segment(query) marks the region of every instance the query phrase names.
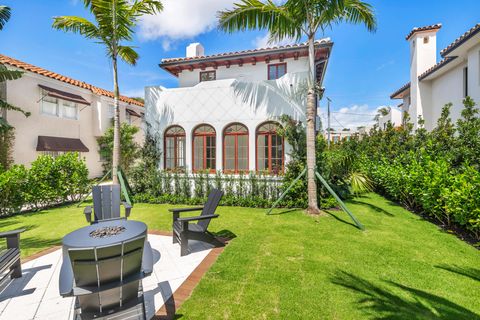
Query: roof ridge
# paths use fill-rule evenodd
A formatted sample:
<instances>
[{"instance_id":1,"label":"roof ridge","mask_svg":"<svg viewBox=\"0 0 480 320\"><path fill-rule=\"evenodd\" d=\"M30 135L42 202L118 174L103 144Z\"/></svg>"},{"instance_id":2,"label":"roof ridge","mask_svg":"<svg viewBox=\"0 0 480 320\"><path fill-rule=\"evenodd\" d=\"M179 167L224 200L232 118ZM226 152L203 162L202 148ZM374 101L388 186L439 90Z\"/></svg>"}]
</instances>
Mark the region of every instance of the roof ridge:
<instances>
[{"instance_id":1,"label":"roof ridge","mask_svg":"<svg viewBox=\"0 0 480 320\"><path fill-rule=\"evenodd\" d=\"M247 49L233 52L226 52L200 56L190 57L179 57L165 58L160 61L163 63L172 62L176 62L194 60L211 58L218 57L223 57L241 54L250 53L255 53L273 50L285 49L294 48L300 48L308 45L308 42L299 42L301 43L296 43L284 45L280 45L271 47L267 47L254 49ZM324 37L326 38L321 38L314 41L314 45L325 43L330 43L331 41L330 37Z\"/></svg>"},{"instance_id":2,"label":"roof ridge","mask_svg":"<svg viewBox=\"0 0 480 320\"><path fill-rule=\"evenodd\" d=\"M415 27L407 34L406 39L407 40L409 40L414 34L418 32L434 30L439 29L443 26L442 25L441 23L437 23L435 24L429 25L421 27Z\"/></svg>"},{"instance_id":3,"label":"roof ridge","mask_svg":"<svg viewBox=\"0 0 480 320\"><path fill-rule=\"evenodd\" d=\"M478 23L465 32L451 43L447 47L440 51L440 55L443 57L457 47L474 35L478 32L480 32L480 23Z\"/></svg>"},{"instance_id":4,"label":"roof ridge","mask_svg":"<svg viewBox=\"0 0 480 320\"><path fill-rule=\"evenodd\" d=\"M96 94L98 94L109 97L114 97L114 92L93 85L80 80L77 80L67 76L62 75L57 73L31 64L23 61L0 54L0 63L5 64L11 65L18 68L28 71L63 82L85 89L89 90ZM132 104L143 107L144 104L136 100L126 96L121 95L120 100L127 103ZM98 93L94 91L95 89Z\"/></svg>"}]
</instances>

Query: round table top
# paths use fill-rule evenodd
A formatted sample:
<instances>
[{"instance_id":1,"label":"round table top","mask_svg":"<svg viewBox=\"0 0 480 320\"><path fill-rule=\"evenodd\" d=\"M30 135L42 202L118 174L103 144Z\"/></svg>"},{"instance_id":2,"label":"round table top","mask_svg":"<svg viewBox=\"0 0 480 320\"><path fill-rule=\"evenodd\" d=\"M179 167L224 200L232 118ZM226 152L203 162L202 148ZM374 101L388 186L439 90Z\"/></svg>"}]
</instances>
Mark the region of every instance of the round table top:
<instances>
[{"instance_id":1,"label":"round table top","mask_svg":"<svg viewBox=\"0 0 480 320\"><path fill-rule=\"evenodd\" d=\"M147 231L147 227L145 223L138 221L122 219L112 220L100 222L78 229L64 236L62 242L64 246L71 248L98 247L98 246L111 245L135 238L142 235L146 235ZM100 238L90 237L91 232L105 227L125 227L124 231L116 235Z\"/></svg>"}]
</instances>

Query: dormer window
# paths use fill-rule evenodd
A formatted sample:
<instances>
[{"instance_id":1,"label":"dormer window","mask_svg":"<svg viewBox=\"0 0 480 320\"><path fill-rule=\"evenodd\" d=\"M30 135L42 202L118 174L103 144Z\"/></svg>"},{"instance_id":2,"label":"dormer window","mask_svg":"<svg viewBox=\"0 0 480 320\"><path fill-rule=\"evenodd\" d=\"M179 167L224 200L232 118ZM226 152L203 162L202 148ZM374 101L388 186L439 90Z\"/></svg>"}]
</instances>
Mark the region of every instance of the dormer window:
<instances>
[{"instance_id":1,"label":"dormer window","mask_svg":"<svg viewBox=\"0 0 480 320\"><path fill-rule=\"evenodd\" d=\"M286 74L287 70L287 66L286 63L282 63L278 64L272 64L268 65L268 80L274 80L278 79Z\"/></svg>"},{"instance_id":2,"label":"dormer window","mask_svg":"<svg viewBox=\"0 0 480 320\"><path fill-rule=\"evenodd\" d=\"M216 71L206 71L204 72L200 72L200 82L207 81L211 81L216 80Z\"/></svg>"}]
</instances>

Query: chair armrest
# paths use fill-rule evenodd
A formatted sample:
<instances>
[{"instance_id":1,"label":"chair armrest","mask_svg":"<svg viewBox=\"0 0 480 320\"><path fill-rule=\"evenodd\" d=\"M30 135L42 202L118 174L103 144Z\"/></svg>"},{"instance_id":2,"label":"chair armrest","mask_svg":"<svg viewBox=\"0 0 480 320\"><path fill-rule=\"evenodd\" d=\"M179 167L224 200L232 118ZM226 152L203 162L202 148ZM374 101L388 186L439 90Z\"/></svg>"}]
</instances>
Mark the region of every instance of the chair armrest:
<instances>
[{"instance_id":1,"label":"chair armrest","mask_svg":"<svg viewBox=\"0 0 480 320\"><path fill-rule=\"evenodd\" d=\"M14 230L0 233L0 238L6 238L7 246L8 249L14 248L19 249L20 247L20 233L24 232L27 229L16 229L18 230Z\"/></svg>"},{"instance_id":2,"label":"chair armrest","mask_svg":"<svg viewBox=\"0 0 480 320\"><path fill-rule=\"evenodd\" d=\"M147 241L145 241L143 253L142 264L143 273L147 276L151 274L153 271L153 252L150 243Z\"/></svg>"},{"instance_id":3,"label":"chair armrest","mask_svg":"<svg viewBox=\"0 0 480 320\"><path fill-rule=\"evenodd\" d=\"M27 229L19 229L15 230L3 232L0 232L0 238L5 238L20 234L21 233L25 231Z\"/></svg>"},{"instance_id":4,"label":"chair armrest","mask_svg":"<svg viewBox=\"0 0 480 320\"><path fill-rule=\"evenodd\" d=\"M184 208L179 208L169 209L170 212L174 213L189 212L194 211L198 211L203 210L203 205L202 207L198 207Z\"/></svg>"},{"instance_id":5,"label":"chair armrest","mask_svg":"<svg viewBox=\"0 0 480 320\"><path fill-rule=\"evenodd\" d=\"M84 208L84 212L86 219L88 223L91 223L92 219L91 221L92 213L92 207L90 206L88 206Z\"/></svg>"},{"instance_id":6,"label":"chair armrest","mask_svg":"<svg viewBox=\"0 0 480 320\"><path fill-rule=\"evenodd\" d=\"M124 205L125 211L125 215L127 219L130 215L130 211L131 213L132 206L126 202L122 202L123 207Z\"/></svg>"},{"instance_id":7,"label":"chair armrest","mask_svg":"<svg viewBox=\"0 0 480 320\"><path fill-rule=\"evenodd\" d=\"M195 221L202 220L211 219L219 217L218 213L213 215L205 215L193 217L178 218L177 221L187 222L190 221Z\"/></svg>"},{"instance_id":8,"label":"chair armrest","mask_svg":"<svg viewBox=\"0 0 480 320\"><path fill-rule=\"evenodd\" d=\"M61 267L59 281L59 294L63 297L67 297L72 296L73 292L73 287L74 281L72 268L70 264L70 260L63 260Z\"/></svg>"}]
</instances>

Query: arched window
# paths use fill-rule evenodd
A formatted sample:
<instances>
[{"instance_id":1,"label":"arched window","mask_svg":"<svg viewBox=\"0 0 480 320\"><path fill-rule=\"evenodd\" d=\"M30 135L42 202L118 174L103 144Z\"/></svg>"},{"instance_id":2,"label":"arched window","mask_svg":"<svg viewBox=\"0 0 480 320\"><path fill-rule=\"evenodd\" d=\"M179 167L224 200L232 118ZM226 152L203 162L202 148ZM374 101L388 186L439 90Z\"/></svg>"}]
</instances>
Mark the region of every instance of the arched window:
<instances>
[{"instance_id":1,"label":"arched window","mask_svg":"<svg viewBox=\"0 0 480 320\"><path fill-rule=\"evenodd\" d=\"M232 172L237 173L243 171L248 171L248 131L247 127L242 124L234 123L225 128L224 133L224 159L223 169L228 172Z\"/></svg>"},{"instance_id":2,"label":"arched window","mask_svg":"<svg viewBox=\"0 0 480 320\"><path fill-rule=\"evenodd\" d=\"M170 170L185 169L185 158L186 146L185 142L186 136L185 131L182 127L174 125L170 127L165 131L164 140L164 149L165 165L165 169Z\"/></svg>"},{"instance_id":3,"label":"arched window","mask_svg":"<svg viewBox=\"0 0 480 320\"><path fill-rule=\"evenodd\" d=\"M284 164L284 142L282 137L277 133L279 126L276 122L268 122L258 126L256 134L256 163L257 171L267 171L275 174L283 172Z\"/></svg>"},{"instance_id":4,"label":"arched window","mask_svg":"<svg viewBox=\"0 0 480 320\"><path fill-rule=\"evenodd\" d=\"M209 125L204 124L197 127L193 132L193 170L195 171L204 170L215 171L216 167L216 134L214 128Z\"/></svg>"}]
</instances>

